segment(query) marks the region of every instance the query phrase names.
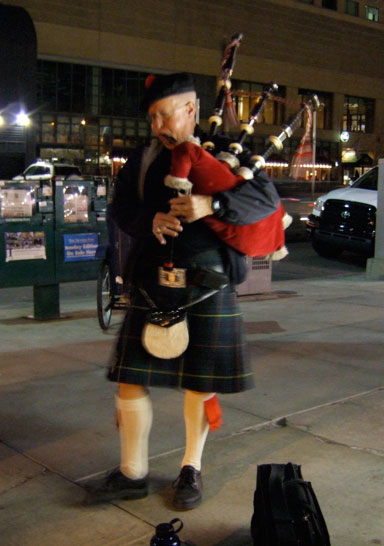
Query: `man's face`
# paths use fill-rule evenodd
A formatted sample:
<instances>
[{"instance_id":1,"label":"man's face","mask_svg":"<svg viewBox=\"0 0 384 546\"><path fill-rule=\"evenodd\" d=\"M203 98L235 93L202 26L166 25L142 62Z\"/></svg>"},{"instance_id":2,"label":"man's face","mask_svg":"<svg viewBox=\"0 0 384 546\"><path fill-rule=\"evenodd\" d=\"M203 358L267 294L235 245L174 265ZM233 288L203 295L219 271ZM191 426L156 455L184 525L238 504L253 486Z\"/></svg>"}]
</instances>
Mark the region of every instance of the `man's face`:
<instances>
[{"instance_id":1,"label":"man's face","mask_svg":"<svg viewBox=\"0 0 384 546\"><path fill-rule=\"evenodd\" d=\"M191 92L171 96L161 99L151 104L148 111L148 115L151 123L152 132L157 136L164 146L169 149L173 149L178 142L193 134L195 125L195 94Z\"/></svg>"}]
</instances>

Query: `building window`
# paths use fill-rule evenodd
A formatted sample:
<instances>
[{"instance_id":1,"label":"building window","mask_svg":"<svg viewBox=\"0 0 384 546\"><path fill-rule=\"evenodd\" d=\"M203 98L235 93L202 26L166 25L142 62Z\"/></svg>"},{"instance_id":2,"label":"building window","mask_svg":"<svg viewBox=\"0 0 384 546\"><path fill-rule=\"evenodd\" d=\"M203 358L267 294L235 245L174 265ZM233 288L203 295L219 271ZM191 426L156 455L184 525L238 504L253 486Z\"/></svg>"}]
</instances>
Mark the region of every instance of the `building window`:
<instances>
[{"instance_id":1,"label":"building window","mask_svg":"<svg viewBox=\"0 0 384 546\"><path fill-rule=\"evenodd\" d=\"M365 7L365 15L366 19L377 22L379 19L379 10L378 8L367 5Z\"/></svg>"},{"instance_id":2,"label":"building window","mask_svg":"<svg viewBox=\"0 0 384 546\"><path fill-rule=\"evenodd\" d=\"M37 137L37 141L43 143L54 143L56 140L56 121L54 116L50 115L42 115L40 123L41 133Z\"/></svg>"},{"instance_id":3,"label":"building window","mask_svg":"<svg viewBox=\"0 0 384 546\"><path fill-rule=\"evenodd\" d=\"M357 1L353 0L346 0L345 5L345 13L354 16L358 16L359 14L359 4Z\"/></svg>"},{"instance_id":4,"label":"building window","mask_svg":"<svg viewBox=\"0 0 384 546\"><path fill-rule=\"evenodd\" d=\"M197 96L198 100L199 112L199 119L208 119L212 115L215 101L216 89L217 82L215 76L209 76L203 75L193 74L193 78L196 89Z\"/></svg>"},{"instance_id":5,"label":"building window","mask_svg":"<svg viewBox=\"0 0 384 546\"><path fill-rule=\"evenodd\" d=\"M265 87L264 84L233 80L232 85L232 94L238 118L241 122L247 122L253 109ZM284 110L282 102L277 101L273 99L268 99L265 103L263 111L258 118L257 122L269 125L281 125L283 118L283 110ZM280 87L278 93L279 96L285 96L285 88Z\"/></svg>"},{"instance_id":6,"label":"building window","mask_svg":"<svg viewBox=\"0 0 384 546\"><path fill-rule=\"evenodd\" d=\"M321 106L317 112L316 124L318 129L332 129L332 117L333 101L333 97L332 93L320 92L315 91L306 89L299 89L299 95L304 103L307 101L309 96L313 94L317 95L321 104Z\"/></svg>"},{"instance_id":7,"label":"building window","mask_svg":"<svg viewBox=\"0 0 384 546\"><path fill-rule=\"evenodd\" d=\"M324 8L331 9L337 11L337 0L322 0L322 7Z\"/></svg>"},{"instance_id":8,"label":"building window","mask_svg":"<svg viewBox=\"0 0 384 546\"><path fill-rule=\"evenodd\" d=\"M80 113L86 111L89 105L90 92L89 89L91 68L84 65L80 65L39 60L37 67L37 95L38 103L45 111L72 112Z\"/></svg>"},{"instance_id":9,"label":"building window","mask_svg":"<svg viewBox=\"0 0 384 546\"><path fill-rule=\"evenodd\" d=\"M374 100L364 98L349 96L345 96L343 120L343 130L351 132L355 132L372 133L374 124Z\"/></svg>"},{"instance_id":10,"label":"building window","mask_svg":"<svg viewBox=\"0 0 384 546\"><path fill-rule=\"evenodd\" d=\"M103 68L101 71L101 113L105 115L137 117L141 116L140 109L144 87L144 82L147 74L138 72L115 69Z\"/></svg>"}]
</instances>

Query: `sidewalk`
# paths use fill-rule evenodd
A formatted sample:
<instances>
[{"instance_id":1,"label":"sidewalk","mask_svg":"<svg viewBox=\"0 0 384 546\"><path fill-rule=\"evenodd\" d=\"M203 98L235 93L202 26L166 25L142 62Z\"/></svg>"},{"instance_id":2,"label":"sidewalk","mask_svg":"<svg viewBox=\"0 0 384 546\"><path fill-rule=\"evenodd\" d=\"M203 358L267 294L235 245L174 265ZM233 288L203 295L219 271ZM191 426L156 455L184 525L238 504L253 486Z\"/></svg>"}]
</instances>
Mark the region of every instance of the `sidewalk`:
<instances>
[{"instance_id":1,"label":"sidewalk","mask_svg":"<svg viewBox=\"0 0 384 546\"><path fill-rule=\"evenodd\" d=\"M252 546L249 532L257 464L290 461L301 464L304 478L312 482L329 529L332 546L361 546L384 545L384 371L383 360L384 300L383 281L367 281L363 274L273 282L271 296L241 298L256 381L256 389L242 394L220 396L225 423L221 430L210 434L203 459L204 503L192 512L176 512L171 509L172 481L176 478L183 451L182 393L161 389L152 389L155 416L150 445L151 490L148 498L85 507L83 483L117 466L119 458L119 444L114 415L114 386L103 378L118 328L118 313L113 316L113 327L105 334L98 328L93 283L85 283L62 299L62 319L39 323L25 317L32 312L32 303L23 290L0 290L0 509L0 544L4 546L148 546L156 524L180 517L185 525L179 536L188 546Z\"/></svg>"}]
</instances>

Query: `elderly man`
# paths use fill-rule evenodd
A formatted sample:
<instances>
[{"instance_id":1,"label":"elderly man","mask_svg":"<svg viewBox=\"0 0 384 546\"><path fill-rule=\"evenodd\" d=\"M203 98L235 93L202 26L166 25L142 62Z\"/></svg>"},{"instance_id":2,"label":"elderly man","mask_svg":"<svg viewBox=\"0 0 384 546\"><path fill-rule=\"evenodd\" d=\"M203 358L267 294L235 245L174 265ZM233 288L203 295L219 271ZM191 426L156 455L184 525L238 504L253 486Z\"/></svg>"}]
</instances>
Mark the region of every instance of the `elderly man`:
<instances>
[{"instance_id":1,"label":"elderly man","mask_svg":"<svg viewBox=\"0 0 384 546\"><path fill-rule=\"evenodd\" d=\"M120 468L108 476L102 484L92 492L95 501L142 498L148 493L148 443L152 420L152 408L149 387L171 387L185 391L184 413L186 436L186 446L179 475L174 484L173 508L180 510L192 509L200 504L202 496L201 460L212 411L209 402L215 399L215 393L233 393L252 388L253 380L244 339L241 313L238 308L234 288L243 267L243 257L225 245L201 219L214 214L226 221L241 224L245 215L250 223L266 217L277 209L279 198L272 184L264 175L246 181L235 189L211 196L199 195L175 195L175 191L165 185L164 181L170 169L172 148L196 132L196 94L192 78L186 74L155 75L147 77L145 101L154 138L150 146L135 150L119 174L113 202L113 216L119 227L133 237L136 242L129 261L128 283L131 287L131 303L122 326L113 360L108 371L108 378L118 383L117 409L121 448ZM150 306L169 310L199 297L198 287L178 287L162 286L157 271L163 269L170 259L176 268L188 273L202 267L205 272L218 272L230 278L228 284L209 297L187 308L189 344L181 356L161 358L150 355L142 345L142 332Z\"/></svg>"}]
</instances>

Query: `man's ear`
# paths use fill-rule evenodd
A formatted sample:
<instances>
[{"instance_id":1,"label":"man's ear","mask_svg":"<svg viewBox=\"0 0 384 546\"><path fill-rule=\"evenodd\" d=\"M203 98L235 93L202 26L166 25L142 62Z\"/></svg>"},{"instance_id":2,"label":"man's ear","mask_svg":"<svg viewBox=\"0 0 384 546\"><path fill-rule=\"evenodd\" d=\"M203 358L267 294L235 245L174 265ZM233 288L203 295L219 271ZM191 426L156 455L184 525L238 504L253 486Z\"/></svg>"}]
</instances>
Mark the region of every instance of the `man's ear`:
<instances>
[{"instance_id":1,"label":"man's ear","mask_svg":"<svg viewBox=\"0 0 384 546\"><path fill-rule=\"evenodd\" d=\"M196 105L191 101L190 100L187 104L188 111L188 115L194 117L196 112Z\"/></svg>"}]
</instances>

